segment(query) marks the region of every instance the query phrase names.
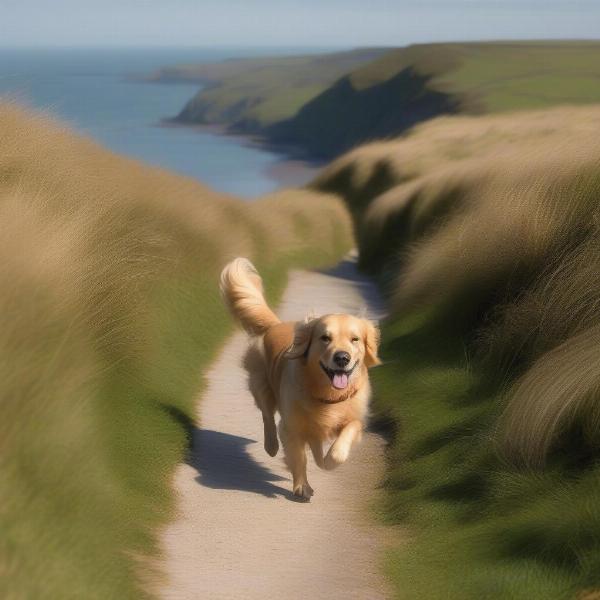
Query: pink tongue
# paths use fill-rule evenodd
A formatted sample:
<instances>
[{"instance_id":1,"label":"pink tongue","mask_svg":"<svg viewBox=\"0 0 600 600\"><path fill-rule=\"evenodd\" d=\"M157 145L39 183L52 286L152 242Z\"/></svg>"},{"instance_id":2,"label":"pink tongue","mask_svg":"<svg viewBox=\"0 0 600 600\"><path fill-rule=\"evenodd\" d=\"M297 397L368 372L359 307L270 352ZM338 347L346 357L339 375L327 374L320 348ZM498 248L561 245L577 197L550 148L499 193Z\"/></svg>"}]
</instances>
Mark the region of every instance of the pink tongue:
<instances>
[{"instance_id":1,"label":"pink tongue","mask_svg":"<svg viewBox=\"0 0 600 600\"><path fill-rule=\"evenodd\" d=\"M348 383L348 375L344 373L342 374L334 374L333 380L332 382L334 387L338 389L343 389L347 387Z\"/></svg>"}]
</instances>

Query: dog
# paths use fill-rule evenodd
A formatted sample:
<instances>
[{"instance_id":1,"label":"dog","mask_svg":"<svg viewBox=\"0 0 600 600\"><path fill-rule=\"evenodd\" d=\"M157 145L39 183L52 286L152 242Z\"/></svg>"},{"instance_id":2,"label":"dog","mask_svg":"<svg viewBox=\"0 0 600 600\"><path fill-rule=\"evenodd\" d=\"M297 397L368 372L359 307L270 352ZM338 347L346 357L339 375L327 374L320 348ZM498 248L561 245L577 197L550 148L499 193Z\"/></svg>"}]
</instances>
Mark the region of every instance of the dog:
<instances>
[{"instance_id":1,"label":"dog","mask_svg":"<svg viewBox=\"0 0 600 600\"><path fill-rule=\"evenodd\" d=\"M229 310L250 336L250 343L242 364L248 373L249 388L262 415L264 430L264 448L270 456L275 457L279 449L278 432L283 447L286 464L292 475L294 496L305 501L309 500L314 492L307 479L307 445L311 450L316 463L321 469L331 470L345 462L354 443L360 441L365 423L371 393L367 369L381 363L378 357L379 331L369 320L346 314L330 314L297 322L281 322L265 301L261 277L250 261L244 258L236 258L222 270L220 282L221 294ZM334 440L324 456L322 444ZM278 430L275 421L277 411L281 417Z\"/></svg>"}]
</instances>

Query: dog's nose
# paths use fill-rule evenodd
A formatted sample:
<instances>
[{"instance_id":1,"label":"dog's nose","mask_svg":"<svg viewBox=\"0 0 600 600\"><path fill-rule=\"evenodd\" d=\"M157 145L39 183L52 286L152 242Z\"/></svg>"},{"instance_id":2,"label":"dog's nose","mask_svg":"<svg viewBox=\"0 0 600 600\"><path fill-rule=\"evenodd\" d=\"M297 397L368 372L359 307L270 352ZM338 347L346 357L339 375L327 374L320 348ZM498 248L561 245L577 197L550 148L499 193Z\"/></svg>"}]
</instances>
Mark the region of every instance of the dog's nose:
<instances>
[{"instance_id":1,"label":"dog's nose","mask_svg":"<svg viewBox=\"0 0 600 600\"><path fill-rule=\"evenodd\" d=\"M349 364L350 360L350 353L343 351L339 351L334 354L333 359L336 365L341 368L345 368Z\"/></svg>"}]
</instances>

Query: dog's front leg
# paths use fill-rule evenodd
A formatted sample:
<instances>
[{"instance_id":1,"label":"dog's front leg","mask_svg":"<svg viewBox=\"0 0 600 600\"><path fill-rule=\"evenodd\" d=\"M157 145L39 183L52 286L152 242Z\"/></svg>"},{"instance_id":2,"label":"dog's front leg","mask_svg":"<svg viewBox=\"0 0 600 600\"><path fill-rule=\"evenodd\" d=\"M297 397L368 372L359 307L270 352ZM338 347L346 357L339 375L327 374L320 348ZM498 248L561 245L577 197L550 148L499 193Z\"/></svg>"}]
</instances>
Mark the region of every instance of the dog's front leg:
<instances>
[{"instance_id":1,"label":"dog's front leg","mask_svg":"<svg viewBox=\"0 0 600 600\"><path fill-rule=\"evenodd\" d=\"M311 449L315 462L320 469L325 469L324 460L323 449L323 445L320 439L313 438L309 440L309 445Z\"/></svg>"},{"instance_id":2,"label":"dog's front leg","mask_svg":"<svg viewBox=\"0 0 600 600\"><path fill-rule=\"evenodd\" d=\"M331 470L335 468L346 461L353 443L360 440L363 426L361 421L357 420L353 420L344 427L335 441L330 448L324 460L324 465L326 469Z\"/></svg>"},{"instance_id":3,"label":"dog's front leg","mask_svg":"<svg viewBox=\"0 0 600 600\"><path fill-rule=\"evenodd\" d=\"M291 472L293 480L293 492L295 496L308 500L314 493L314 491L307 481L307 470L306 441L298 436L290 434L285 430L282 440L284 448L286 463Z\"/></svg>"}]
</instances>

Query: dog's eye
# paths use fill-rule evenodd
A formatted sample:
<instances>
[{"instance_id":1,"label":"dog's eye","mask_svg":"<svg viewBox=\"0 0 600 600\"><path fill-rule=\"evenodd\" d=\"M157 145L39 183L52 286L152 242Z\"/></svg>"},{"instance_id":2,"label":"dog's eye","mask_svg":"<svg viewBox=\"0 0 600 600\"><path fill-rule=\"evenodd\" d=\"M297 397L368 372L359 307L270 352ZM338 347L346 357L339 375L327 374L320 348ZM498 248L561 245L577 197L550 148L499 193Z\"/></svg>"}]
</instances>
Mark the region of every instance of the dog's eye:
<instances>
[{"instance_id":1,"label":"dog's eye","mask_svg":"<svg viewBox=\"0 0 600 600\"><path fill-rule=\"evenodd\" d=\"M359 341L359 338L355 336L351 338L352 343L355 343Z\"/></svg>"},{"instance_id":2,"label":"dog's eye","mask_svg":"<svg viewBox=\"0 0 600 600\"><path fill-rule=\"evenodd\" d=\"M331 342L331 338L329 335L323 334L320 339L324 342L327 343Z\"/></svg>"}]
</instances>

